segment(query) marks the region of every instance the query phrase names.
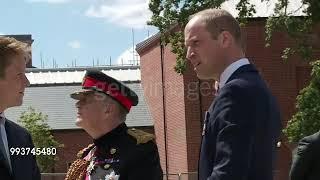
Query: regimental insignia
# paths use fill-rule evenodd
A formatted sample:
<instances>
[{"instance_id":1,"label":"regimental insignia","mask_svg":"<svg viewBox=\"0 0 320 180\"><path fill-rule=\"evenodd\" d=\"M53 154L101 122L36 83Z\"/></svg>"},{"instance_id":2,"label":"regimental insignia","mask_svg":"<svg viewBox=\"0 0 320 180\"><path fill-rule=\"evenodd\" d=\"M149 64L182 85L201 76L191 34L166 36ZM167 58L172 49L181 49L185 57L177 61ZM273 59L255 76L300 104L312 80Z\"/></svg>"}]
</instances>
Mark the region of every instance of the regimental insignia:
<instances>
[{"instance_id":1,"label":"regimental insignia","mask_svg":"<svg viewBox=\"0 0 320 180\"><path fill-rule=\"evenodd\" d=\"M110 150L110 154L112 154L112 155L116 153L117 150L115 148L111 148Z\"/></svg>"},{"instance_id":2,"label":"regimental insignia","mask_svg":"<svg viewBox=\"0 0 320 180\"><path fill-rule=\"evenodd\" d=\"M91 176L94 171L95 171L96 167L95 162L93 161L91 161L87 169L87 171Z\"/></svg>"},{"instance_id":3,"label":"regimental insignia","mask_svg":"<svg viewBox=\"0 0 320 180\"><path fill-rule=\"evenodd\" d=\"M154 135L143 131L141 130L136 129L132 128L133 129L129 129L128 128L127 133L136 139L138 145L139 144L143 144L148 142L154 139Z\"/></svg>"}]
</instances>

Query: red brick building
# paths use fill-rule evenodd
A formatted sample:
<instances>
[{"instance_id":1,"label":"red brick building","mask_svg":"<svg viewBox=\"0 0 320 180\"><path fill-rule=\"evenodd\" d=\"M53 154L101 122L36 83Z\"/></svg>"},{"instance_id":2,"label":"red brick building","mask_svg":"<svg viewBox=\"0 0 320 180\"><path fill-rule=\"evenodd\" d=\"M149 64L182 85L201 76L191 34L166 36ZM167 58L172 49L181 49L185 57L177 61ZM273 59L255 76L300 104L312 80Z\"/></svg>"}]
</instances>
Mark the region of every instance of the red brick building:
<instances>
[{"instance_id":1,"label":"red brick building","mask_svg":"<svg viewBox=\"0 0 320 180\"><path fill-rule=\"evenodd\" d=\"M137 49L141 59L141 79L147 103L151 112L154 123L155 132L161 158L162 168L170 174L189 173L189 179L195 179L197 169L203 116L213 99L213 86L212 82L205 82L198 80L193 70L192 66L188 63L186 72L182 75L178 75L173 68L175 64L175 56L170 50L170 46L164 47L162 52L159 42L159 34L154 36L138 44ZM254 18L243 29L246 35L246 55L251 62L258 68L277 99L281 109L283 127L295 112L295 107L296 97L299 91L308 84L310 69L308 63L301 61L298 56L290 57L287 63L281 59L281 54L283 49L293 43L286 34L280 33L276 33L273 38L273 41L270 48L265 48L265 18ZM277 164L277 169L275 173L276 180L287 180L291 156L291 151L285 143L283 143L279 150ZM316 50L315 57L320 58L320 51ZM287 141L283 136L282 141ZM188 176L183 175L184 180ZM172 175L173 180L176 175Z\"/></svg>"}]
</instances>

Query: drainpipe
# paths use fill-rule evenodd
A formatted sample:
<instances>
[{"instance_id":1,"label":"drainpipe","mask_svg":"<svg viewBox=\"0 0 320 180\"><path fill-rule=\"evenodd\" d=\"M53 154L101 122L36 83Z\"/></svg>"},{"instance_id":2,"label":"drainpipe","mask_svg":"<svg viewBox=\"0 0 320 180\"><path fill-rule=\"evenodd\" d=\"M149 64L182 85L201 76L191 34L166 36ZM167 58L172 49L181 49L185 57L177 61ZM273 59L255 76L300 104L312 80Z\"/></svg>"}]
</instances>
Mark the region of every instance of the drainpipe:
<instances>
[{"instance_id":1,"label":"drainpipe","mask_svg":"<svg viewBox=\"0 0 320 180\"><path fill-rule=\"evenodd\" d=\"M165 97L165 93L164 76L164 72L163 68L164 60L164 46L162 42L162 40L160 37L160 51L161 69L161 73L162 91L162 96L163 114L163 118L164 134L165 152L165 165L166 175L166 179L168 179L168 161L167 138L167 129L166 114Z\"/></svg>"}]
</instances>

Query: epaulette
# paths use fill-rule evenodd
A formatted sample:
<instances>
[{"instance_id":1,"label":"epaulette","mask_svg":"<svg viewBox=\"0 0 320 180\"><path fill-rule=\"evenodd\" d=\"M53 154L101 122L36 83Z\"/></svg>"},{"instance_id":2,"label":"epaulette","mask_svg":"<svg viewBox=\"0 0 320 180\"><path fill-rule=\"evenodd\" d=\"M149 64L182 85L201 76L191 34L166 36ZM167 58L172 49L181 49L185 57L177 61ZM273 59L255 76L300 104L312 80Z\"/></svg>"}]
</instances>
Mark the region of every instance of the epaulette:
<instances>
[{"instance_id":1,"label":"epaulette","mask_svg":"<svg viewBox=\"0 0 320 180\"><path fill-rule=\"evenodd\" d=\"M139 144L143 144L148 142L154 139L154 135L143 131L138 129L132 128L133 129L129 129L128 128L127 133L136 139L138 145Z\"/></svg>"},{"instance_id":2,"label":"epaulette","mask_svg":"<svg viewBox=\"0 0 320 180\"><path fill-rule=\"evenodd\" d=\"M82 158L87 155L90 150L94 147L94 144L89 144L87 147L81 150L77 153L77 157L80 158Z\"/></svg>"}]
</instances>

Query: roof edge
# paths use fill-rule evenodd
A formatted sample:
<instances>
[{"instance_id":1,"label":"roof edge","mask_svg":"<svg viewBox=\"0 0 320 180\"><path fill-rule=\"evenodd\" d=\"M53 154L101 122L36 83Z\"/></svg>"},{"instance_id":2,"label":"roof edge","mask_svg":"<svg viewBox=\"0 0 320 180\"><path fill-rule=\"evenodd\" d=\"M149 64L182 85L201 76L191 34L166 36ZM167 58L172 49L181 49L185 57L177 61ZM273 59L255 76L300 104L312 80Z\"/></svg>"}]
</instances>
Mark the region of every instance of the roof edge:
<instances>
[{"instance_id":1,"label":"roof edge","mask_svg":"<svg viewBox=\"0 0 320 180\"><path fill-rule=\"evenodd\" d=\"M122 66L108 66L90 67L92 66L84 67L79 67L61 68L44 68L46 69L38 68L27 68L26 71L27 73L34 72L58 72L75 71L83 71L91 69L102 70L129 70L134 69L132 70L140 69L140 66L134 65L124 65Z\"/></svg>"},{"instance_id":2,"label":"roof edge","mask_svg":"<svg viewBox=\"0 0 320 180\"><path fill-rule=\"evenodd\" d=\"M81 86L81 82L73 82L71 83L46 83L32 84L29 86L27 86L31 88L34 87L49 87L56 86L54 87L59 86ZM122 83L127 84L140 84L141 82L141 80L124 80L126 81L121 81Z\"/></svg>"}]
</instances>

